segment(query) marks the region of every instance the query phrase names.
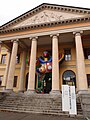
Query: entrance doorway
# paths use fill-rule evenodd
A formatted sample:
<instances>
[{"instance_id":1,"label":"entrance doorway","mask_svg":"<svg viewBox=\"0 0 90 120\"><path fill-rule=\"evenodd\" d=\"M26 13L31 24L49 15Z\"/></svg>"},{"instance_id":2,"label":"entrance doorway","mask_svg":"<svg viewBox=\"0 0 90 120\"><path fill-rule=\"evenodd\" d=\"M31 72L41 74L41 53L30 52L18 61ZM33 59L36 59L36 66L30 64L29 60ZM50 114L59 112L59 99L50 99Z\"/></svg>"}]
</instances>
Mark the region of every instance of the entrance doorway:
<instances>
[{"instance_id":1,"label":"entrance doorway","mask_svg":"<svg viewBox=\"0 0 90 120\"><path fill-rule=\"evenodd\" d=\"M28 79L29 73L27 73L26 76L26 82L25 87L27 91L28 85Z\"/></svg>"},{"instance_id":2,"label":"entrance doorway","mask_svg":"<svg viewBox=\"0 0 90 120\"><path fill-rule=\"evenodd\" d=\"M39 93L43 94L48 93L51 91L52 87L52 72L47 72L49 73L45 73L42 75L38 74L38 84L36 88L36 92Z\"/></svg>"},{"instance_id":3,"label":"entrance doorway","mask_svg":"<svg viewBox=\"0 0 90 120\"><path fill-rule=\"evenodd\" d=\"M45 73L45 76L43 82L43 89L44 93L49 93L51 91L52 87L52 73Z\"/></svg>"},{"instance_id":4,"label":"entrance doorway","mask_svg":"<svg viewBox=\"0 0 90 120\"><path fill-rule=\"evenodd\" d=\"M76 76L74 72L70 70L68 70L64 72L62 76L63 80L63 81L64 86L66 84L71 86L75 86L76 89Z\"/></svg>"},{"instance_id":5,"label":"entrance doorway","mask_svg":"<svg viewBox=\"0 0 90 120\"><path fill-rule=\"evenodd\" d=\"M52 72L47 72L49 73L39 74L35 74L35 91L38 93L44 93L42 94L49 93L51 91L52 87ZM25 87L27 91L28 88L28 79L29 73L27 73L26 76L26 80Z\"/></svg>"}]
</instances>

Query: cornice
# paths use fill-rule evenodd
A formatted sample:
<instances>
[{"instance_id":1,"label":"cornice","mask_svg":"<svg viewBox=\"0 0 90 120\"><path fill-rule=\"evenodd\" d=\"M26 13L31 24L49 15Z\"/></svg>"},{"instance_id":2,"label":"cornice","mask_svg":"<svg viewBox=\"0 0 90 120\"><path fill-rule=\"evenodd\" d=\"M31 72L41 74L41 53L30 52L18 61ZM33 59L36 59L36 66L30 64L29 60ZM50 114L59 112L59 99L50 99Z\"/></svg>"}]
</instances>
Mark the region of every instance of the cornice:
<instances>
[{"instance_id":1,"label":"cornice","mask_svg":"<svg viewBox=\"0 0 90 120\"><path fill-rule=\"evenodd\" d=\"M88 16L84 17L76 18L72 19L68 19L60 21L51 22L39 24L27 26L20 27L11 29L1 30L0 31L1 34L8 33L16 32L28 30L36 29L48 27L51 27L59 25L66 25L71 24L75 23L73 24L77 23L86 22L90 21L90 16Z\"/></svg>"},{"instance_id":2,"label":"cornice","mask_svg":"<svg viewBox=\"0 0 90 120\"><path fill-rule=\"evenodd\" d=\"M47 10L45 9L52 10L61 11L74 13L79 14L88 14L86 15L90 14L90 9L75 7L69 6L59 5L44 3L31 10L27 12L12 20L5 24L0 27L1 30L9 28L9 27L14 25L24 20L24 19L28 19L26 18L30 17L43 10Z\"/></svg>"}]
</instances>

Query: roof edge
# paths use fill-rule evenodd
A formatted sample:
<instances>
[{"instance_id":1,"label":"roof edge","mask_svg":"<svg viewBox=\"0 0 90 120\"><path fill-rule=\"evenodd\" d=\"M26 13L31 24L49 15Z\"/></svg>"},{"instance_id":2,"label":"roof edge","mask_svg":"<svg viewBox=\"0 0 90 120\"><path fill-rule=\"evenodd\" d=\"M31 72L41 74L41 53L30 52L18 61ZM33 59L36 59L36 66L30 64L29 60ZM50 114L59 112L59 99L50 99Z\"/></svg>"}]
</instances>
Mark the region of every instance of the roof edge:
<instances>
[{"instance_id":1,"label":"roof edge","mask_svg":"<svg viewBox=\"0 0 90 120\"><path fill-rule=\"evenodd\" d=\"M41 4L36 7L35 7L32 9L24 13L17 17L16 17L8 22L7 22L4 24L0 26L0 30L1 30L7 27L8 26L14 25L13 24L17 21L15 20L21 21L19 19L31 12L41 7L44 7L46 4L46 6L50 5L51 6L62 7L69 8L76 9L76 8L80 10L86 10L90 12L90 9L89 8L85 8L72 6L63 5L53 4L47 3L43 3Z\"/></svg>"}]
</instances>

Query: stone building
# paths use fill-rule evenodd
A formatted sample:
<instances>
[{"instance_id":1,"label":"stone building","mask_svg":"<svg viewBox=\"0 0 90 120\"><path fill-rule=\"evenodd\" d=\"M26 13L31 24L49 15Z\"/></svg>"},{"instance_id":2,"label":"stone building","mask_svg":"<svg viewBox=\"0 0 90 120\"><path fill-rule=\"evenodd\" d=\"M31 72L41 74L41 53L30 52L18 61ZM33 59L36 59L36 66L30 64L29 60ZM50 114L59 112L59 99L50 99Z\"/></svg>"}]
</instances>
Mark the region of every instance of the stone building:
<instances>
[{"instance_id":1,"label":"stone building","mask_svg":"<svg viewBox=\"0 0 90 120\"><path fill-rule=\"evenodd\" d=\"M85 8L73 7L69 6L57 5L48 4L44 3L14 19L5 24L0 27L0 50L1 48L0 55L0 90L3 91L12 92L10 91L22 92L33 93L31 92L50 93L58 94L62 91L61 88L62 84L64 84L75 85L77 94L78 93L84 93L88 91L90 91L90 29L90 9Z\"/></svg>"}]
</instances>

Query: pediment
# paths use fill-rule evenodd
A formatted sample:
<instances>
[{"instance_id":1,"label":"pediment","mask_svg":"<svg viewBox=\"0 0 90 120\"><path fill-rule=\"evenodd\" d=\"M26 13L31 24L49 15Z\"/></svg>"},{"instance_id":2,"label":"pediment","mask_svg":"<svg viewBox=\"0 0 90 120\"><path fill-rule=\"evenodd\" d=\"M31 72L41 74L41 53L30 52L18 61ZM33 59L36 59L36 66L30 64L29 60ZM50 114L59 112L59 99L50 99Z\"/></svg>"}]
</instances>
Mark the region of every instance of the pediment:
<instances>
[{"instance_id":1,"label":"pediment","mask_svg":"<svg viewBox=\"0 0 90 120\"><path fill-rule=\"evenodd\" d=\"M49 10L45 10L29 18L18 24L13 27L14 28L16 28L26 26L35 25L45 23L57 21L60 21L68 19L76 18L80 17L84 17L86 15L77 14L62 12L55 11Z\"/></svg>"},{"instance_id":2,"label":"pediment","mask_svg":"<svg viewBox=\"0 0 90 120\"><path fill-rule=\"evenodd\" d=\"M46 23L50 23L55 22L64 21L68 19L70 20L71 19L86 17L86 16L90 15L90 11L89 9L79 8L67 6L63 6L57 5L48 4L44 3L45 4L42 4L31 10L18 17L3 25L2 25L0 29L3 30L1 29L5 30L12 29L21 28L27 26L38 25Z\"/></svg>"}]
</instances>

